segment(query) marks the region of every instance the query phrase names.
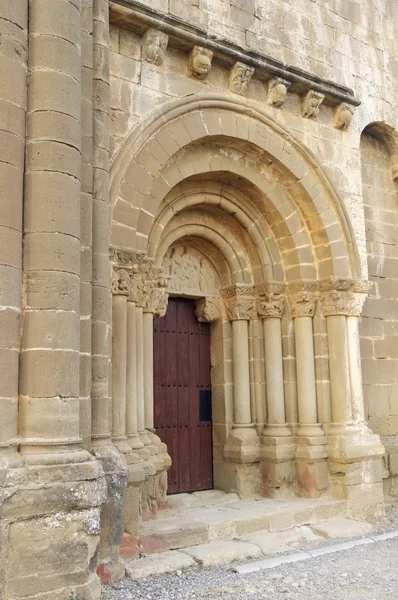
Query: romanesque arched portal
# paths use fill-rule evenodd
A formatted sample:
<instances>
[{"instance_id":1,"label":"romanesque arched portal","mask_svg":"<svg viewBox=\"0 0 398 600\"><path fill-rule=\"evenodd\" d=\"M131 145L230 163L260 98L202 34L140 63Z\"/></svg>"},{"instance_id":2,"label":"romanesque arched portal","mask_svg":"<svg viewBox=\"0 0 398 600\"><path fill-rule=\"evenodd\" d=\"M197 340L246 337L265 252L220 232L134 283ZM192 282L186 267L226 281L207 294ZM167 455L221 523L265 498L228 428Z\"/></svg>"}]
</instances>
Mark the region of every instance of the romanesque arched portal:
<instances>
[{"instance_id":1,"label":"romanesque arched portal","mask_svg":"<svg viewBox=\"0 0 398 600\"><path fill-rule=\"evenodd\" d=\"M154 456L160 478L167 468L167 450L153 432L153 316L165 314L169 294L197 298L199 318L212 323L212 360L214 463L216 487L246 495L260 493L277 497L295 494L316 497L330 488L334 494L349 494L349 464L360 470L384 451L377 438L367 428L364 419L358 335L358 320L368 287L361 279L361 266L344 208L317 162L289 133L247 101L230 100L228 96L191 96L163 107L138 127L126 140L113 164L111 192L113 207L111 234L113 266L113 396L114 436L128 456L132 449L143 458ZM161 501L164 484L154 491L151 502Z\"/></svg>"}]
</instances>

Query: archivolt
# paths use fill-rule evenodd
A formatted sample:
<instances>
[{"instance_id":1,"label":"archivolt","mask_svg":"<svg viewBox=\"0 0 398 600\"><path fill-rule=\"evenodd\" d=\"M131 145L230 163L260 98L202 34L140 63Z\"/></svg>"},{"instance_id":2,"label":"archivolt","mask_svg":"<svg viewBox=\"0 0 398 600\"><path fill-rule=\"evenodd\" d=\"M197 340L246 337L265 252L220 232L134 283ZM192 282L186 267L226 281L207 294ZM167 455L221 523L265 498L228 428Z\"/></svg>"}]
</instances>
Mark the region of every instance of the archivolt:
<instances>
[{"instance_id":1,"label":"archivolt","mask_svg":"<svg viewBox=\"0 0 398 600\"><path fill-rule=\"evenodd\" d=\"M113 213L111 239L112 245L147 251L155 256L158 243L164 247L162 230L175 218L176 208L184 202L174 191L201 176L219 182L225 187L245 190L243 202L220 193L218 203L211 199L215 196L206 194L202 204L192 194L188 202L195 206L218 205L218 217L223 220L221 211L234 216L255 246L258 263L253 255L249 256L251 278L254 272L281 254L286 280L332 276L346 277L359 275L359 262L348 219L332 187L311 155L286 131L248 101L243 100L239 103L224 96L207 95L190 97L164 106L128 137L111 170ZM248 257L249 251L242 235L241 241ZM193 226L185 220L185 228ZM199 189L196 181L196 195Z\"/></svg>"}]
</instances>

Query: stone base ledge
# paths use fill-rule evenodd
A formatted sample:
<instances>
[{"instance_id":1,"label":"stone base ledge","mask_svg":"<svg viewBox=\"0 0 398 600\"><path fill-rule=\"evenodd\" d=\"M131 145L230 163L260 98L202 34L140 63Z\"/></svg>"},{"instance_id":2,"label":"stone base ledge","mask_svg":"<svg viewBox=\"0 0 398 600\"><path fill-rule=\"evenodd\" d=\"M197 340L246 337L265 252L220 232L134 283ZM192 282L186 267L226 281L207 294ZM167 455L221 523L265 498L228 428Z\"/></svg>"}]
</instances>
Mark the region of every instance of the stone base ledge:
<instances>
[{"instance_id":1,"label":"stone base ledge","mask_svg":"<svg viewBox=\"0 0 398 600\"><path fill-rule=\"evenodd\" d=\"M255 463L260 461L260 441L254 426L249 425L245 427L234 428L228 437L225 443L223 452L224 458L227 462L233 462L241 464Z\"/></svg>"},{"instance_id":2,"label":"stone base ledge","mask_svg":"<svg viewBox=\"0 0 398 600\"><path fill-rule=\"evenodd\" d=\"M293 461L295 457L296 445L294 437L270 437L262 435L261 440L261 460L277 463L282 462Z\"/></svg>"}]
</instances>

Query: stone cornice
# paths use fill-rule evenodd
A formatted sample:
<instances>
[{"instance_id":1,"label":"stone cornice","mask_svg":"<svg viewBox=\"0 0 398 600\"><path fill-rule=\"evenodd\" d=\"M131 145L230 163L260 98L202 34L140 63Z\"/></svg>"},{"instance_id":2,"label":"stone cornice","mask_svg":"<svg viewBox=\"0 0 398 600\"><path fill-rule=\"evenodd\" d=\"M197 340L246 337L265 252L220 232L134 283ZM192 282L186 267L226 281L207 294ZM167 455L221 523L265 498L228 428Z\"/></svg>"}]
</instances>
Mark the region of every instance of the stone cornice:
<instances>
[{"instance_id":1,"label":"stone cornice","mask_svg":"<svg viewBox=\"0 0 398 600\"><path fill-rule=\"evenodd\" d=\"M344 86L317 76L296 67L285 64L269 56L252 51L246 53L237 45L221 37L214 36L210 38L206 30L189 24L171 15L165 14L143 5L135 0L115 0L110 2L110 21L123 27L132 29L141 33L152 27L170 36L169 45L175 44L187 50L191 50L194 46L198 46L209 49L216 55L220 56L232 66L237 61L255 69L257 78L267 81L275 77L281 78L290 84L289 90L302 96L311 90L325 96L324 103L333 106L337 106L344 103L352 107L360 106L360 102L354 95L352 90ZM345 128L345 122L339 128Z\"/></svg>"}]
</instances>

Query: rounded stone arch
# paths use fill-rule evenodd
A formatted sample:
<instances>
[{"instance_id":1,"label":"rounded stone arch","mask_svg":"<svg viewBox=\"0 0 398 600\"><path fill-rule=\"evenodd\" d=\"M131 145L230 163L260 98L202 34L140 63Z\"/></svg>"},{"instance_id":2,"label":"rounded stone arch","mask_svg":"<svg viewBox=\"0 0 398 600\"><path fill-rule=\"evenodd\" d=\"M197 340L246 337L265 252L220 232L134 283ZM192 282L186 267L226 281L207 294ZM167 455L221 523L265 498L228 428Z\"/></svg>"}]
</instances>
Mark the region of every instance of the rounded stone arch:
<instances>
[{"instance_id":1,"label":"rounded stone arch","mask_svg":"<svg viewBox=\"0 0 398 600\"><path fill-rule=\"evenodd\" d=\"M114 161L111 170L111 193L112 211L111 244L119 247L154 253L154 248L149 246L151 230L165 207L165 200L173 189L191 178L200 177L216 180L225 175L256 193L261 200L258 213L271 227L273 237L272 244L278 244L281 255L285 255L285 280L324 278L331 276L347 278L360 276L360 262L351 226L343 205L314 157L285 130L263 111L247 100L216 94L191 96L163 105L129 135ZM246 159L236 160L237 152ZM258 243L270 244L269 238Z\"/></svg>"},{"instance_id":2,"label":"rounded stone arch","mask_svg":"<svg viewBox=\"0 0 398 600\"><path fill-rule=\"evenodd\" d=\"M390 158L392 177L396 183L398 179L398 130L385 121L374 121L367 124L363 129L361 133L361 141L364 135L368 135L374 138L385 148Z\"/></svg>"}]
</instances>

